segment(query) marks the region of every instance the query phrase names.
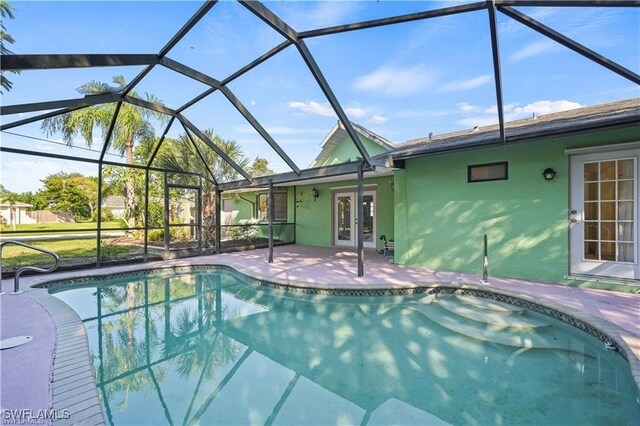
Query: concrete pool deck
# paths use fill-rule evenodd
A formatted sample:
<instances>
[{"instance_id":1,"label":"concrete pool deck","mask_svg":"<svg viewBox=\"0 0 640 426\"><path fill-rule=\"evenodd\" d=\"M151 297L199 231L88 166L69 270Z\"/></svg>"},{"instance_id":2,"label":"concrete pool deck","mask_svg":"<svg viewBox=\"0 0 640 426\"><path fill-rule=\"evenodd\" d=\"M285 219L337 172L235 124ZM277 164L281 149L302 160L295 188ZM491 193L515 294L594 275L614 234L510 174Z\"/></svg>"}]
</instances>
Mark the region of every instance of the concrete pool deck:
<instances>
[{"instance_id":1,"label":"concrete pool deck","mask_svg":"<svg viewBox=\"0 0 640 426\"><path fill-rule=\"evenodd\" d=\"M627 353L636 384L640 382L640 294L635 294L511 279L490 278L488 284L483 284L477 275L438 271L392 264L383 256L372 251L365 254L365 277L357 277L357 256L354 250L291 245L274 248L274 263L267 263L267 249L113 267L24 277L20 283L26 293L19 295L5 295L0 298L0 336L4 338L29 334L35 338L24 346L1 351L1 371L0 406L3 410L14 409L46 410L61 399L76 404L70 418L62 418L54 424L81 422L99 424L103 417L96 414L100 407L96 405L87 375L91 373L87 355L86 338L65 305L42 289L28 289L32 285L56 279L109 274L160 267L216 264L229 266L247 275L283 284L317 288L410 288L427 285L450 285L462 288L474 288L510 295L559 310L586 322L622 343ZM85 362L83 367L73 375L60 365L58 353L68 356L76 345L79 350L72 356ZM2 280L2 291L12 291L13 280ZM76 389L81 389L86 397L80 399ZM60 382L53 370L62 372ZM59 418L66 413L57 413Z\"/></svg>"}]
</instances>

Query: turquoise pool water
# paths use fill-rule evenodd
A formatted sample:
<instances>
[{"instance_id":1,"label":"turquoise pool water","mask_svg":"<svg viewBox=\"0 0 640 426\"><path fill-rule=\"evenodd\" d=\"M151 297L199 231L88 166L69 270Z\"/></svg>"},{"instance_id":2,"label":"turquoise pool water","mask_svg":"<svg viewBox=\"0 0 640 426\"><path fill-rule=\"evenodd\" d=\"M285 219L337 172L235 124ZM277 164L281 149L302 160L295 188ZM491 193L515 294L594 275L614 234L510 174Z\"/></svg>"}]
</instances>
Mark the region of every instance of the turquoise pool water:
<instances>
[{"instance_id":1,"label":"turquoise pool water","mask_svg":"<svg viewBox=\"0 0 640 426\"><path fill-rule=\"evenodd\" d=\"M636 389L627 362L618 354L607 351L598 339L551 318L484 299L450 295L377 297L304 295L247 284L240 274L216 270L111 280L75 287L58 285L49 290L79 313L88 332L96 380L107 423L115 425L144 424L285 424L496 424L500 425L547 424L637 424L640 414Z\"/></svg>"}]
</instances>

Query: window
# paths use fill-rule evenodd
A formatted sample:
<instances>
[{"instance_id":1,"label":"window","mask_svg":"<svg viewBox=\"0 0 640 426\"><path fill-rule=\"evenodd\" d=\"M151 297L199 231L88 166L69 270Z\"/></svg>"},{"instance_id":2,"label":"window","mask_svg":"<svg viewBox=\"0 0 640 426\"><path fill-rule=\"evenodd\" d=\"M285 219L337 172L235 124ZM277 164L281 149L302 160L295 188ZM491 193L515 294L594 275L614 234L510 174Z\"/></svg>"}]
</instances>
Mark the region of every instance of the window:
<instances>
[{"instance_id":1,"label":"window","mask_svg":"<svg viewBox=\"0 0 640 426\"><path fill-rule=\"evenodd\" d=\"M274 221L287 221L287 193L279 192L274 194ZM268 220L268 194L259 194L258 197L258 220Z\"/></svg>"},{"instance_id":2,"label":"window","mask_svg":"<svg viewBox=\"0 0 640 426\"><path fill-rule=\"evenodd\" d=\"M223 201L222 199L223 205L223 212L227 213L231 213L233 212L234 200L232 199L224 199Z\"/></svg>"},{"instance_id":3,"label":"window","mask_svg":"<svg viewBox=\"0 0 640 426\"><path fill-rule=\"evenodd\" d=\"M468 166L468 183L499 180L508 180L508 162L498 162L496 163L473 165Z\"/></svg>"}]
</instances>

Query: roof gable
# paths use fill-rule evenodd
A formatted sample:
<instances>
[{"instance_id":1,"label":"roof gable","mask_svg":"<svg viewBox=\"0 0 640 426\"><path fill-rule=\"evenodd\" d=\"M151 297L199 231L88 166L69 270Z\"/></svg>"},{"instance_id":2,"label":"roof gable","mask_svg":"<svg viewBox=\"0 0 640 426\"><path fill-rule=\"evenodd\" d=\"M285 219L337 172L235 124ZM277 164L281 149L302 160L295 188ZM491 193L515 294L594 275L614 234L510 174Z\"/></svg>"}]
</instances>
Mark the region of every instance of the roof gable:
<instances>
[{"instance_id":1,"label":"roof gable","mask_svg":"<svg viewBox=\"0 0 640 426\"><path fill-rule=\"evenodd\" d=\"M322 149L314 161L310 164L309 168L333 165L357 160L362 157L343 126L338 122L325 138L321 144ZM367 152L372 156L383 154L393 150L394 146L391 142L371 131L357 124L353 123L351 124L358 134Z\"/></svg>"}]
</instances>

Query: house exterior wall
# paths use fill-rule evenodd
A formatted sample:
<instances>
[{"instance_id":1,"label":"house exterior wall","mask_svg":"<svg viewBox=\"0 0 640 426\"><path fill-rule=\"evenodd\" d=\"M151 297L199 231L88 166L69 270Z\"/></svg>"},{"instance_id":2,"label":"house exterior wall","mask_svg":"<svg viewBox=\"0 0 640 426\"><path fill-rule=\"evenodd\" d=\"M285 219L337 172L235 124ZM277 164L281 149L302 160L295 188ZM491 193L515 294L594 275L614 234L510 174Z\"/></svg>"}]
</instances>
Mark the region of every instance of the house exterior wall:
<instances>
[{"instance_id":1,"label":"house exterior wall","mask_svg":"<svg viewBox=\"0 0 640 426\"><path fill-rule=\"evenodd\" d=\"M569 158L564 149L638 141L640 128L636 127L555 138L533 142L436 155L406 160L404 169L395 173L395 256L398 263L459 272L482 273L483 235L488 235L489 275L559 282L568 271L568 248ZM508 180L467 183L467 165L508 161ZM545 181L541 174L546 167L553 167L558 173L553 181Z\"/></svg>"},{"instance_id":2,"label":"house exterior wall","mask_svg":"<svg viewBox=\"0 0 640 426\"><path fill-rule=\"evenodd\" d=\"M306 245L329 247L333 245L333 210L332 203L334 190L338 188L351 188L355 191L357 184L357 180L350 180L321 184L296 186L296 197L298 204L296 215L296 243ZM376 189L376 245L377 249L382 249L384 243L378 239L383 233L389 239L393 239L394 232L393 207L394 194L392 184L394 176L385 176L381 177L369 178L364 180L365 190ZM320 195L314 202L311 192L314 187L319 190Z\"/></svg>"},{"instance_id":3,"label":"house exterior wall","mask_svg":"<svg viewBox=\"0 0 640 426\"><path fill-rule=\"evenodd\" d=\"M14 207L15 217L15 224L34 224L38 222L36 220L28 216L27 211L27 207L17 206ZM7 224L11 224L11 208L8 206L0 207L0 216L6 220Z\"/></svg>"},{"instance_id":4,"label":"house exterior wall","mask_svg":"<svg viewBox=\"0 0 640 426\"><path fill-rule=\"evenodd\" d=\"M235 194L231 192L223 193L222 200L230 199L234 200L231 224L236 224L241 220L256 219L256 213L255 208L257 208L258 198L258 194L268 194L268 189L262 189L251 192L243 192ZM273 193L287 191L287 222L293 222L295 213L294 198L294 187L275 187Z\"/></svg>"}]
</instances>

